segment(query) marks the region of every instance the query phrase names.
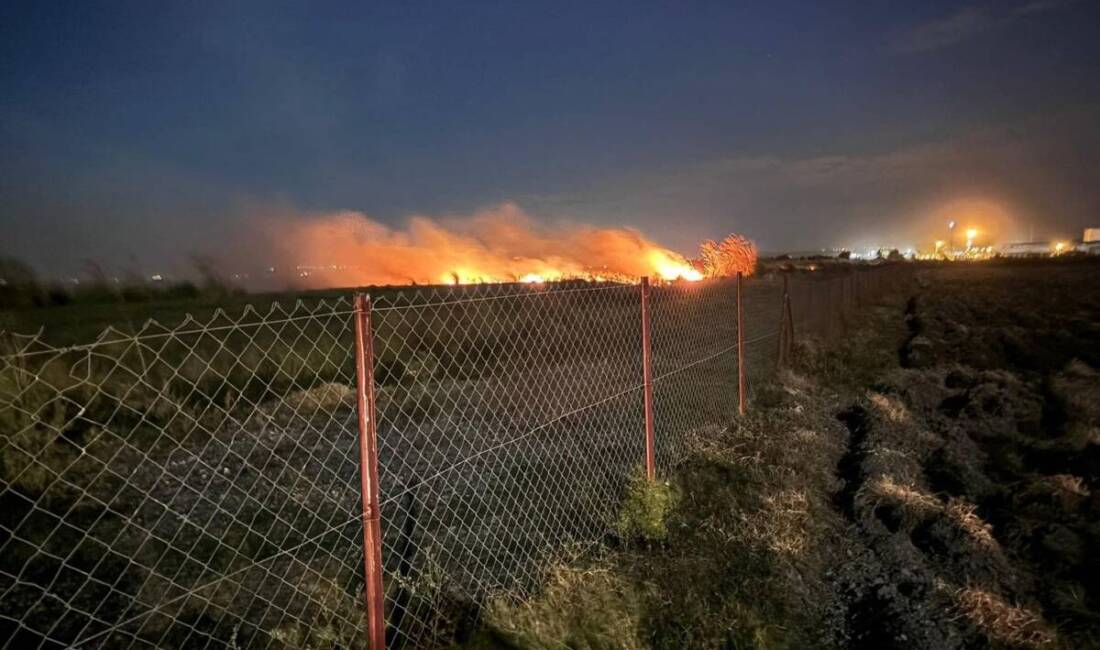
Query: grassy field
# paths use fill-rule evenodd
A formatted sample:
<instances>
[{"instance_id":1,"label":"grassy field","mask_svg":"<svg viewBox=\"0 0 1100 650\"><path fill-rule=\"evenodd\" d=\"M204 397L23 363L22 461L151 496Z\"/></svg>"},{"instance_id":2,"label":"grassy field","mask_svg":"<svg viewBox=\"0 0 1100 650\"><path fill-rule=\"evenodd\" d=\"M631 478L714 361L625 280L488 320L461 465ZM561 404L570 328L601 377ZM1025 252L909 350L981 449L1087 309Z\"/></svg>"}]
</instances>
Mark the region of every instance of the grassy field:
<instances>
[{"instance_id":1,"label":"grassy field","mask_svg":"<svg viewBox=\"0 0 1100 650\"><path fill-rule=\"evenodd\" d=\"M924 266L906 289L878 306L864 309L856 326L826 349L803 338L794 368L769 385L756 385L754 412L695 441L687 462L670 475L671 508L641 508L646 527L627 526L614 549L597 558L565 564L549 572L541 597L523 604L499 602L487 609L482 629L469 640L471 647L546 648L803 648L1100 648L1100 576L1094 550L1100 543L1100 413L1095 409L1100 392L1100 295L1095 290L1096 262Z\"/></svg>"},{"instance_id":2,"label":"grassy field","mask_svg":"<svg viewBox=\"0 0 1100 650\"><path fill-rule=\"evenodd\" d=\"M171 648L206 642L269 643L288 647L345 646L358 638L361 557L352 306L345 295L290 306L216 311L186 319L201 301L104 306L68 305L33 313L63 334L8 338L0 374L5 439L1 463L4 545L2 635L25 644L80 641L113 647L135 639ZM544 286L479 287L375 294L375 339L385 542L391 608L410 610L400 633L419 642L447 637L441 617L455 593L467 601L491 590L519 593L535 587L546 554L599 539L615 520L622 487L642 458L639 294L636 286L574 284ZM654 353L661 467L670 467L683 452L684 438L730 418L735 407L733 286L729 281L653 289ZM751 331L774 328L778 314L777 282L754 283L746 299L761 316ZM133 335L119 326L120 314L138 313L160 307L158 322ZM109 321L118 330L89 342L90 333ZM765 363L776 349L771 341L751 357Z\"/></svg>"}]
</instances>

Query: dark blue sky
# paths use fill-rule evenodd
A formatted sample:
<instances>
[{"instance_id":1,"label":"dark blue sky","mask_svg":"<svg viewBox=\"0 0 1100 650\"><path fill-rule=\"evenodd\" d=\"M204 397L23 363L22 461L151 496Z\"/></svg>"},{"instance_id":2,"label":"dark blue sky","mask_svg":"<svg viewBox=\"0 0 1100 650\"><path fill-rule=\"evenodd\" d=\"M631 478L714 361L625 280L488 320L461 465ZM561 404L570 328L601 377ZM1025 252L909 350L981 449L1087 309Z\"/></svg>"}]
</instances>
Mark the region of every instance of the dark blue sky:
<instances>
[{"instance_id":1,"label":"dark blue sky","mask_svg":"<svg viewBox=\"0 0 1100 650\"><path fill-rule=\"evenodd\" d=\"M142 266L195 251L263 257L248 247L247 216L270 211L303 215L350 208L395 225L409 214L456 215L510 200L543 221L566 219L634 227L687 253L702 238L743 231L767 249L823 247L867 238L900 244L920 237L948 206L979 202L1011 216L1038 235L1075 235L1084 225L1100 225L1100 2L1043 0L970 4L931 2L773 2L757 5L711 2L226 3L84 2L4 2L0 16L0 254L19 255L46 270L64 270L89 257L110 261L132 257Z\"/></svg>"}]
</instances>

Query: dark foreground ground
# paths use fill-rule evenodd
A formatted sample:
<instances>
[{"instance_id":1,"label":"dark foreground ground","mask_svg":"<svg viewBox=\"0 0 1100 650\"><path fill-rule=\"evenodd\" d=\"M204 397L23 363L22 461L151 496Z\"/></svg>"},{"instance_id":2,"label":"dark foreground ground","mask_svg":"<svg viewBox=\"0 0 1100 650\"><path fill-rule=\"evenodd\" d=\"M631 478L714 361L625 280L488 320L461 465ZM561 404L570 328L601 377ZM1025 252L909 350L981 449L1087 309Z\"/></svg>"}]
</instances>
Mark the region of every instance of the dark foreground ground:
<instances>
[{"instance_id":1,"label":"dark foreground ground","mask_svg":"<svg viewBox=\"0 0 1100 650\"><path fill-rule=\"evenodd\" d=\"M690 459L659 487L636 486L607 553L552 570L539 597L521 606L502 601L488 606L469 645L486 648L1096 648L1100 646L1100 297L1095 284L1100 264L924 268L894 298L864 309L839 344L801 341L795 366L771 384L756 386L751 414L695 440Z\"/></svg>"}]
</instances>

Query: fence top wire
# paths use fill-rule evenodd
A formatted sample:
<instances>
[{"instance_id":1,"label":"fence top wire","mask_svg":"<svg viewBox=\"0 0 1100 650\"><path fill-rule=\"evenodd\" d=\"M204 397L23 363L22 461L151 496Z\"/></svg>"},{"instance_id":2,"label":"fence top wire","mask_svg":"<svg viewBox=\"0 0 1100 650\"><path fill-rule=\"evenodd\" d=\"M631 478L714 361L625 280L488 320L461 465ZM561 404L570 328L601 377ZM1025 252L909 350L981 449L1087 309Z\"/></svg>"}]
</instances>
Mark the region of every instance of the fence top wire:
<instances>
[{"instance_id":1,"label":"fence top wire","mask_svg":"<svg viewBox=\"0 0 1100 650\"><path fill-rule=\"evenodd\" d=\"M384 292L372 293L372 311L379 312L407 309L436 307L518 298L526 298L607 291L629 288L636 285L611 282L595 284L578 281L519 284L480 284L445 286L435 286L419 290L402 290L395 294Z\"/></svg>"},{"instance_id":2,"label":"fence top wire","mask_svg":"<svg viewBox=\"0 0 1100 650\"><path fill-rule=\"evenodd\" d=\"M355 312L350 295L356 291L349 288L348 295L315 300L299 299L288 305L277 301L269 302L266 309L246 302L236 314L218 306L204 319L187 312L177 324L164 324L154 318L146 319L136 331L126 331L114 325L107 325L91 342L67 345L55 345L49 342L45 325L31 334L0 329L0 340L7 339L9 349L0 351L0 360L70 352L83 352L106 346L210 333L235 331L327 317L351 315ZM377 312L439 307L500 300L544 297L635 289L639 285L617 282L562 281L541 283L465 284L406 289L372 288L365 291L372 297L372 311ZM666 283L653 285L651 290L679 295L683 298L699 297L692 295L706 290L712 281L693 283ZM751 285L774 284L770 278L750 279Z\"/></svg>"}]
</instances>

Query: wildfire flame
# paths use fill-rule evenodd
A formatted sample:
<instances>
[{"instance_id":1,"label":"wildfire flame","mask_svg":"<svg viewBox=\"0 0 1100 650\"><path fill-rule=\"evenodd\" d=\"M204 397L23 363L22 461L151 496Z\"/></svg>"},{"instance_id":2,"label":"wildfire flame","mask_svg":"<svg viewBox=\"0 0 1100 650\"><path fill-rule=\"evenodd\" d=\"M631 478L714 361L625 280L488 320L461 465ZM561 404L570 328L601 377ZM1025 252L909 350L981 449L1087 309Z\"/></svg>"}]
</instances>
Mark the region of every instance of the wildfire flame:
<instances>
[{"instance_id":1,"label":"wildfire flame","mask_svg":"<svg viewBox=\"0 0 1100 650\"><path fill-rule=\"evenodd\" d=\"M664 250L657 249L648 252L648 259L655 273L660 279L668 281L680 280L697 281L703 279L703 274L682 257Z\"/></svg>"},{"instance_id":2,"label":"wildfire flame","mask_svg":"<svg viewBox=\"0 0 1100 650\"><path fill-rule=\"evenodd\" d=\"M515 204L504 204L469 217L438 220L424 217L412 217L404 229L391 228L355 211L301 218L268 218L261 222L262 230L282 254L282 263L310 269L298 279L310 288L378 284L464 284L484 282L519 282L535 284L575 278L634 282L643 275L666 281L697 281L713 275L702 260L693 262L674 251L661 247L633 229L572 225L547 226L538 224ZM755 248L750 255L755 264Z\"/></svg>"}]
</instances>

